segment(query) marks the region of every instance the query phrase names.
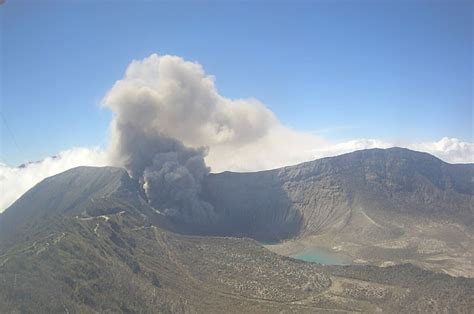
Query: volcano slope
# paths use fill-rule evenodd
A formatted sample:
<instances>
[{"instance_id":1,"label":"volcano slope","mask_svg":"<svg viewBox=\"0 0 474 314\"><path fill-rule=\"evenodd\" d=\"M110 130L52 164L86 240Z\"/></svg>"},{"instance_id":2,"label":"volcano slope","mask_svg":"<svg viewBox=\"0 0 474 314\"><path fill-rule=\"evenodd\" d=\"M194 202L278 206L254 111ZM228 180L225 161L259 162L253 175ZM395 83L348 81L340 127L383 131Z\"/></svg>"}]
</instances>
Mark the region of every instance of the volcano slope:
<instances>
[{"instance_id":1,"label":"volcano slope","mask_svg":"<svg viewBox=\"0 0 474 314\"><path fill-rule=\"evenodd\" d=\"M275 192L290 191L278 182L264 185L271 191L263 197L255 191L255 185L286 171L307 166L303 165L262 173L263 178L242 179L245 175L226 173L209 177L202 196L213 202L223 227L212 224L206 226L185 226L160 214L160 209L149 206L138 184L131 179L125 170L117 168L76 168L45 180L26 193L0 216L0 313L98 312L170 312L174 313L273 312L277 311L298 312L435 312L448 311L469 312L474 304L474 280L439 274L410 265L391 266L382 268L370 266L325 266L299 261L273 253L251 238L272 239L283 236L309 237L339 224L339 220L328 215L325 223L313 224L301 208L307 202L295 203L295 196L311 192L288 193L274 198L275 211L285 210L273 214L265 207ZM252 189L248 194L241 194L241 206L231 207L238 198L227 201L217 191L225 192L230 187L236 193ZM178 234L182 230L214 233L222 236L205 236ZM252 209L252 198L257 198L252 224L245 222ZM240 176L238 180L225 186L220 180L229 176ZM453 221L468 214L455 207ZM258 230L267 218L269 226ZM344 193L344 186L333 190ZM210 194L214 183L216 194ZM439 220L447 214L442 211ZM261 230L271 230L268 235Z\"/></svg>"},{"instance_id":2,"label":"volcano slope","mask_svg":"<svg viewBox=\"0 0 474 314\"><path fill-rule=\"evenodd\" d=\"M290 255L315 248L323 248L343 255L347 258L363 264L388 265L410 262L435 271L470 277L474 277L474 234L473 230L474 214L474 164L448 164L428 154L398 148L365 150L334 157L326 158L284 168L254 173L223 173L209 176L203 191L204 197L220 211L220 225L228 234L243 235L266 241L292 240L267 247L281 254Z\"/></svg>"}]
</instances>

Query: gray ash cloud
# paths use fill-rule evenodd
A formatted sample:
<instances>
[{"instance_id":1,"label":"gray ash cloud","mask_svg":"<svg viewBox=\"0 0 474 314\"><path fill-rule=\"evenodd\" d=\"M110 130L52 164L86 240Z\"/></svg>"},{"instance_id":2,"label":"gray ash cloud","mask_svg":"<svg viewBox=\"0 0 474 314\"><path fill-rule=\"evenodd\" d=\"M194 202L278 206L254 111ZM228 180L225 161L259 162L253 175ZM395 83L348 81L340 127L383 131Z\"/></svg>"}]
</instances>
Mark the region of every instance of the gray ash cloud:
<instances>
[{"instance_id":1,"label":"gray ash cloud","mask_svg":"<svg viewBox=\"0 0 474 314\"><path fill-rule=\"evenodd\" d=\"M188 223L198 224L202 222L212 221L214 217L214 209L210 204L200 199L201 186L203 178L209 173L210 168L206 166L204 159L207 152L206 148L193 148L187 147L178 140L164 136L155 130L149 132L143 124L138 125L124 117L116 116L113 122L113 154L116 160L126 168L132 177L140 182L151 206L159 210L166 215L174 217Z\"/></svg>"}]
</instances>

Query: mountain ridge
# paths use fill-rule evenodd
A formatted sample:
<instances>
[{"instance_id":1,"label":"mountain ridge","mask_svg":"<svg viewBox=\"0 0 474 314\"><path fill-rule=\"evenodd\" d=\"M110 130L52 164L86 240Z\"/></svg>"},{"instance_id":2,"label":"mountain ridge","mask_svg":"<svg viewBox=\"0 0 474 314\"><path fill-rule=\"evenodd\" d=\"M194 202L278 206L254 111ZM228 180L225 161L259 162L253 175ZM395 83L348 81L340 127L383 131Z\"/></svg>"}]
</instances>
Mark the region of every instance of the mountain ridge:
<instances>
[{"instance_id":1,"label":"mountain ridge","mask_svg":"<svg viewBox=\"0 0 474 314\"><path fill-rule=\"evenodd\" d=\"M236 230L234 235L249 236L267 240L288 238L303 233L313 233L337 223L347 215L352 207L378 207L388 210L406 211L409 207L417 211L446 212L461 216L461 220L468 225L472 225L474 210L471 201L474 194L474 164L449 164L431 155L402 148L361 150L333 157L328 157L291 166L258 172L225 172L207 175L201 196L215 206L220 218L217 223L207 226L186 226L197 230L211 228L214 234L230 228L229 223L236 225L241 224L242 228L267 229L267 231L246 233ZM34 215L48 207L49 212L60 206L66 211L74 210L74 202L87 203L92 198L115 196L137 207L146 207L146 197L137 183L132 180L124 169L112 167L77 167L46 179L33 187L0 215L0 221L9 220L8 226L20 223L26 209L21 207L26 198L34 198L37 191L48 187L51 191L39 191L49 195L55 195L56 200L47 199L45 205L36 200ZM64 180L71 191L64 190L64 182L55 185L56 180ZM82 199L72 194L75 188L79 189ZM70 205L60 203L67 195ZM266 232L275 233L268 237L258 235ZM255 224L260 214L262 224ZM395 202L401 202L405 207L401 208ZM456 208L449 208L448 204L455 204ZM274 217L269 221L264 218L269 216ZM431 193L437 197L433 200Z\"/></svg>"}]
</instances>

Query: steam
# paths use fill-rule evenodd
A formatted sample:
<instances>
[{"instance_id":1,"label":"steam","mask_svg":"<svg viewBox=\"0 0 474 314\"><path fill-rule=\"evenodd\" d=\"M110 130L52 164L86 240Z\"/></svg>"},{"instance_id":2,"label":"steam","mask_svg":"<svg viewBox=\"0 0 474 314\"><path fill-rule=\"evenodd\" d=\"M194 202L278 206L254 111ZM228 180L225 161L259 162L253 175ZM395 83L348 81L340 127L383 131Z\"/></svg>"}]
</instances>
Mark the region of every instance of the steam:
<instances>
[{"instance_id":1,"label":"steam","mask_svg":"<svg viewBox=\"0 0 474 314\"><path fill-rule=\"evenodd\" d=\"M134 61L129 65L124 78L116 83L106 96L104 100L104 105L112 109L120 120L133 121L133 125L138 126L147 133L160 133L164 136L176 139L191 147L212 146L223 144L244 145L252 142L268 133L270 127L279 124L272 112L259 102L255 100L233 100L225 98L219 95L215 87L213 77L206 75L201 65L187 61L175 56L159 56L155 54L141 61Z\"/></svg>"},{"instance_id":2,"label":"steam","mask_svg":"<svg viewBox=\"0 0 474 314\"><path fill-rule=\"evenodd\" d=\"M212 205L200 199L202 180L210 171L204 160L208 149L199 145L204 143L199 139L205 131L203 126L206 114L210 114L213 109L208 106L215 102L216 95L204 92L212 82L203 76L200 67L175 57L159 57L154 55L142 62L133 62L127 70L125 79L116 83L104 100L104 105L114 112L111 137L110 154L117 164L124 166L129 172L131 176L140 182L151 205L168 216L174 216L187 222L197 223L212 220L215 216ZM195 145L186 147L184 140Z\"/></svg>"}]
</instances>

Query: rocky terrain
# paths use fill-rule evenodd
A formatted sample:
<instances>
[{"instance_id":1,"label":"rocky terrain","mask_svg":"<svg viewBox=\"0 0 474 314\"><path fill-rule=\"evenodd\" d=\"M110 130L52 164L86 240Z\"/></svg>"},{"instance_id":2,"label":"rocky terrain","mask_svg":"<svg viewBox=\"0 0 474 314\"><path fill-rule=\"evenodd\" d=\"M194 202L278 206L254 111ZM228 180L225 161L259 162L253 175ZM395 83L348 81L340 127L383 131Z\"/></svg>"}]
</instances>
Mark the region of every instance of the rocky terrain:
<instances>
[{"instance_id":1,"label":"rocky terrain","mask_svg":"<svg viewBox=\"0 0 474 314\"><path fill-rule=\"evenodd\" d=\"M395 215L382 214L371 212L370 214L357 210L345 226L339 230L331 230L317 234L295 238L266 246L271 250L280 254L291 256L304 251L322 249L342 255L348 260L352 260L354 264L386 266L406 263L410 263L441 273L445 273L455 276L474 277L474 234L471 227L450 220L419 217L407 217L403 219ZM378 237L381 233L385 235L389 229L401 231L390 236ZM367 234L373 234L371 239Z\"/></svg>"},{"instance_id":2,"label":"rocky terrain","mask_svg":"<svg viewBox=\"0 0 474 314\"><path fill-rule=\"evenodd\" d=\"M397 148L384 150L380 149L366 150L269 171L253 173L223 173L210 176L205 186L204 196L221 211L221 224L226 232L233 235L243 235L266 241L283 242L269 247L280 254L291 255L306 249L321 248L344 254L357 263L363 264L388 265L410 262L435 271L464 276L474 277L474 219L474 164L448 164L428 154Z\"/></svg>"},{"instance_id":3,"label":"rocky terrain","mask_svg":"<svg viewBox=\"0 0 474 314\"><path fill-rule=\"evenodd\" d=\"M429 155L400 149L363 151L280 169L250 174L225 173L210 175L205 180L201 197L214 206L219 221L191 226L164 214L162 208L150 206L141 188L123 169L79 167L47 179L30 190L0 216L0 313L162 312L167 313L282 312L455 312L468 313L474 305L474 279L464 278L472 275L473 165L449 165ZM296 260L286 256L310 247L322 247L350 256L354 266L325 266ZM275 241L272 245L263 246L258 241ZM441 272L463 277L454 277Z\"/></svg>"}]
</instances>

